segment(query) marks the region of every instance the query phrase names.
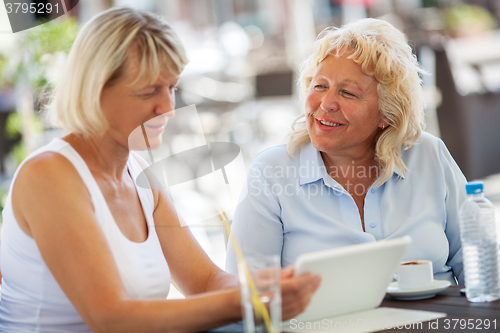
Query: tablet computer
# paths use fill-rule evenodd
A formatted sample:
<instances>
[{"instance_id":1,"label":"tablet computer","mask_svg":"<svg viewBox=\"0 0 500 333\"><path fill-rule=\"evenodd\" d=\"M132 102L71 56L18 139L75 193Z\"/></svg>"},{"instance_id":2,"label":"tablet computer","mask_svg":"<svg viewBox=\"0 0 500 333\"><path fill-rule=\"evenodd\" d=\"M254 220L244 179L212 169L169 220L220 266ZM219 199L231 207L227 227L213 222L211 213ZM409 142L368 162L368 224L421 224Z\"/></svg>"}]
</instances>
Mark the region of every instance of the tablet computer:
<instances>
[{"instance_id":1,"label":"tablet computer","mask_svg":"<svg viewBox=\"0 0 500 333\"><path fill-rule=\"evenodd\" d=\"M299 257L295 264L295 275L310 272L320 275L322 279L321 285L313 296L310 303L304 312L294 319L301 321L306 321L332 317L344 314L371 309L378 307L382 301L388 285L393 279L396 270L411 242L409 235L404 237L354 245L333 249L304 254Z\"/></svg>"}]
</instances>

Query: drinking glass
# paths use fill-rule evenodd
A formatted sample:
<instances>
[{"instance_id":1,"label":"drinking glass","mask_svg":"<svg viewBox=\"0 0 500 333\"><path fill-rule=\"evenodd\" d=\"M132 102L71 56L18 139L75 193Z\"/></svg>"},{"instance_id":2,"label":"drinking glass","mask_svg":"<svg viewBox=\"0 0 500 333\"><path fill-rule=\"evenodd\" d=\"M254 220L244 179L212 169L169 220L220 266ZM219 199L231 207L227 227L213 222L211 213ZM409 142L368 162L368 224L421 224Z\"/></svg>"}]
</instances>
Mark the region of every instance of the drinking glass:
<instances>
[{"instance_id":1,"label":"drinking glass","mask_svg":"<svg viewBox=\"0 0 500 333\"><path fill-rule=\"evenodd\" d=\"M280 257L276 255L274 256L261 256L245 257L245 262L239 262L237 267L240 286L244 328L246 333L276 333L280 332L281 315L280 266Z\"/></svg>"}]
</instances>

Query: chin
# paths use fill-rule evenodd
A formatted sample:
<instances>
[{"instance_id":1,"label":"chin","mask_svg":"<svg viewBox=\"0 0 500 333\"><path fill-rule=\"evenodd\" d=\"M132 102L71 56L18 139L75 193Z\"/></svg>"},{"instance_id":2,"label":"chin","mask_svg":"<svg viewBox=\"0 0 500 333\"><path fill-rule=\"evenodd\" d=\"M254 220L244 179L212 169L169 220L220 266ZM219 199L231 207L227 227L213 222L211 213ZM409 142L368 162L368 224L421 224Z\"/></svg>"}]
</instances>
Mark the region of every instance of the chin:
<instances>
[{"instance_id":1,"label":"chin","mask_svg":"<svg viewBox=\"0 0 500 333\"><path fill-rule=\"evenodd\" d=\"M154 150L158 149L161 145L162 143L162 139L160 135L159 137L153 138L148 138L149 147L147 146L145 141L144 139L131 142L129 140L129 149L132 150L139 151Z\"/></svg>"},{"instance_id":2,"label":"chin","mask_svg":"<svg viewBox=\"0 0 500 333\"><path fill-rule=\"evenodd\" d=\"M148 137L149 147L151 150L154 150L160 147L162 143L162 135L158 135L158 136L149 138ZM147 150L147 147L146 148Z\"/></svg>"},{"instance_id":3,"label":"chin","mask_svg":"<svg viewBox=\"0 0 500 333\"><path fill-rule=\"evenodd\" d=\"M313 135L309 135L312 144L316 150L324 152L334 150L336 147L336 145L331 138L320 137Z\"/></svg>"},{"instance_id":4,"label":"chin","mask_svg":"<svg viewBox=\"0 0 500 333\"><path fill-rule=\"evenodd\" d=\"M335 150L335 148L330 145L320 144L311 140L312 144L316 150L320 151L321 152L332 152L330 151Z\"/></svg>"},{"instance_id":5,"label":"chin","mask_svg":"<svg viewBox=\"0 0 500 333\"><path fill-rule=\"evenodd\" d=\"M333 141L336 139L334 137L333 139L331 134L323 133L318 133L313 129L309 128L307 129L308 131L309 137L314 147L318 150L324 150L333 145Z\"/></svg>"},{"instance_id":6,"label":"chin","mask_svg":"<svg viewBox=\"0 0 500 333\"><path fill-rule=\"evenodd\" d=\"M128 145L130 150L143 151L149 150L143 133L140 127L132 132L129 136L128 141ZM149 145L149 149L154 150L160 147L162 143L162 133L152 133L146 130L147 141Z\"/></svg>"}]
</instances>

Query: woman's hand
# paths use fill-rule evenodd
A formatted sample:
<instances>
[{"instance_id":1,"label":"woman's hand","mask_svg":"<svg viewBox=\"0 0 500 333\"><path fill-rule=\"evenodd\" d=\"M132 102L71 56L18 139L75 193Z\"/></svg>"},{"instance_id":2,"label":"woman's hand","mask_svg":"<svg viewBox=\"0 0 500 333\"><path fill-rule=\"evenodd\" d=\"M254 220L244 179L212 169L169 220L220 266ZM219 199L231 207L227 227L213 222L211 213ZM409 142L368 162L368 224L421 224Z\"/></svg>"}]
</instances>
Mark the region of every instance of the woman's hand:
<instances>
[{"instance_id":1,"label":"woman's hand","mask_svg":"<svg viewBox=\"0 0 500 333\"><path fill-rule=\"evenodd\" d=\"M290 266L281 270L281 282L282 304L282 321L287 320L292 318L304 311L309 303L312 296L319 286L321 281L321 277L310 273L302 274L298 276L294 276L294 266Z\"/></svg>"}]
</instances>

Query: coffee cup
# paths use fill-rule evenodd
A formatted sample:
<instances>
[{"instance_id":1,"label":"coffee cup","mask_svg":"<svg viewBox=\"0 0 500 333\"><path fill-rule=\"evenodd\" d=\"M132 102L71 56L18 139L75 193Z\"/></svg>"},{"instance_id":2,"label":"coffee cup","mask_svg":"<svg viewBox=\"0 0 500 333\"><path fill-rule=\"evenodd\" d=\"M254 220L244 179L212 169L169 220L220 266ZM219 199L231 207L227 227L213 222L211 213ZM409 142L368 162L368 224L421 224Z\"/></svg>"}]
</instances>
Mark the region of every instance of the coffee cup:
<instances>
[{"instance_id":1,"label":"coffee cup","mask_svg":"<svg viewBox=\"0 0 500 333\"><path fill-rule=\"evenodd\" d=\"M397 272L398 288L402 290L418 289L427 287L433 284L433 272L432 261L428 260L415 260L413 261L408 261L400 263Z\"/></svg>"}]
</instances>

